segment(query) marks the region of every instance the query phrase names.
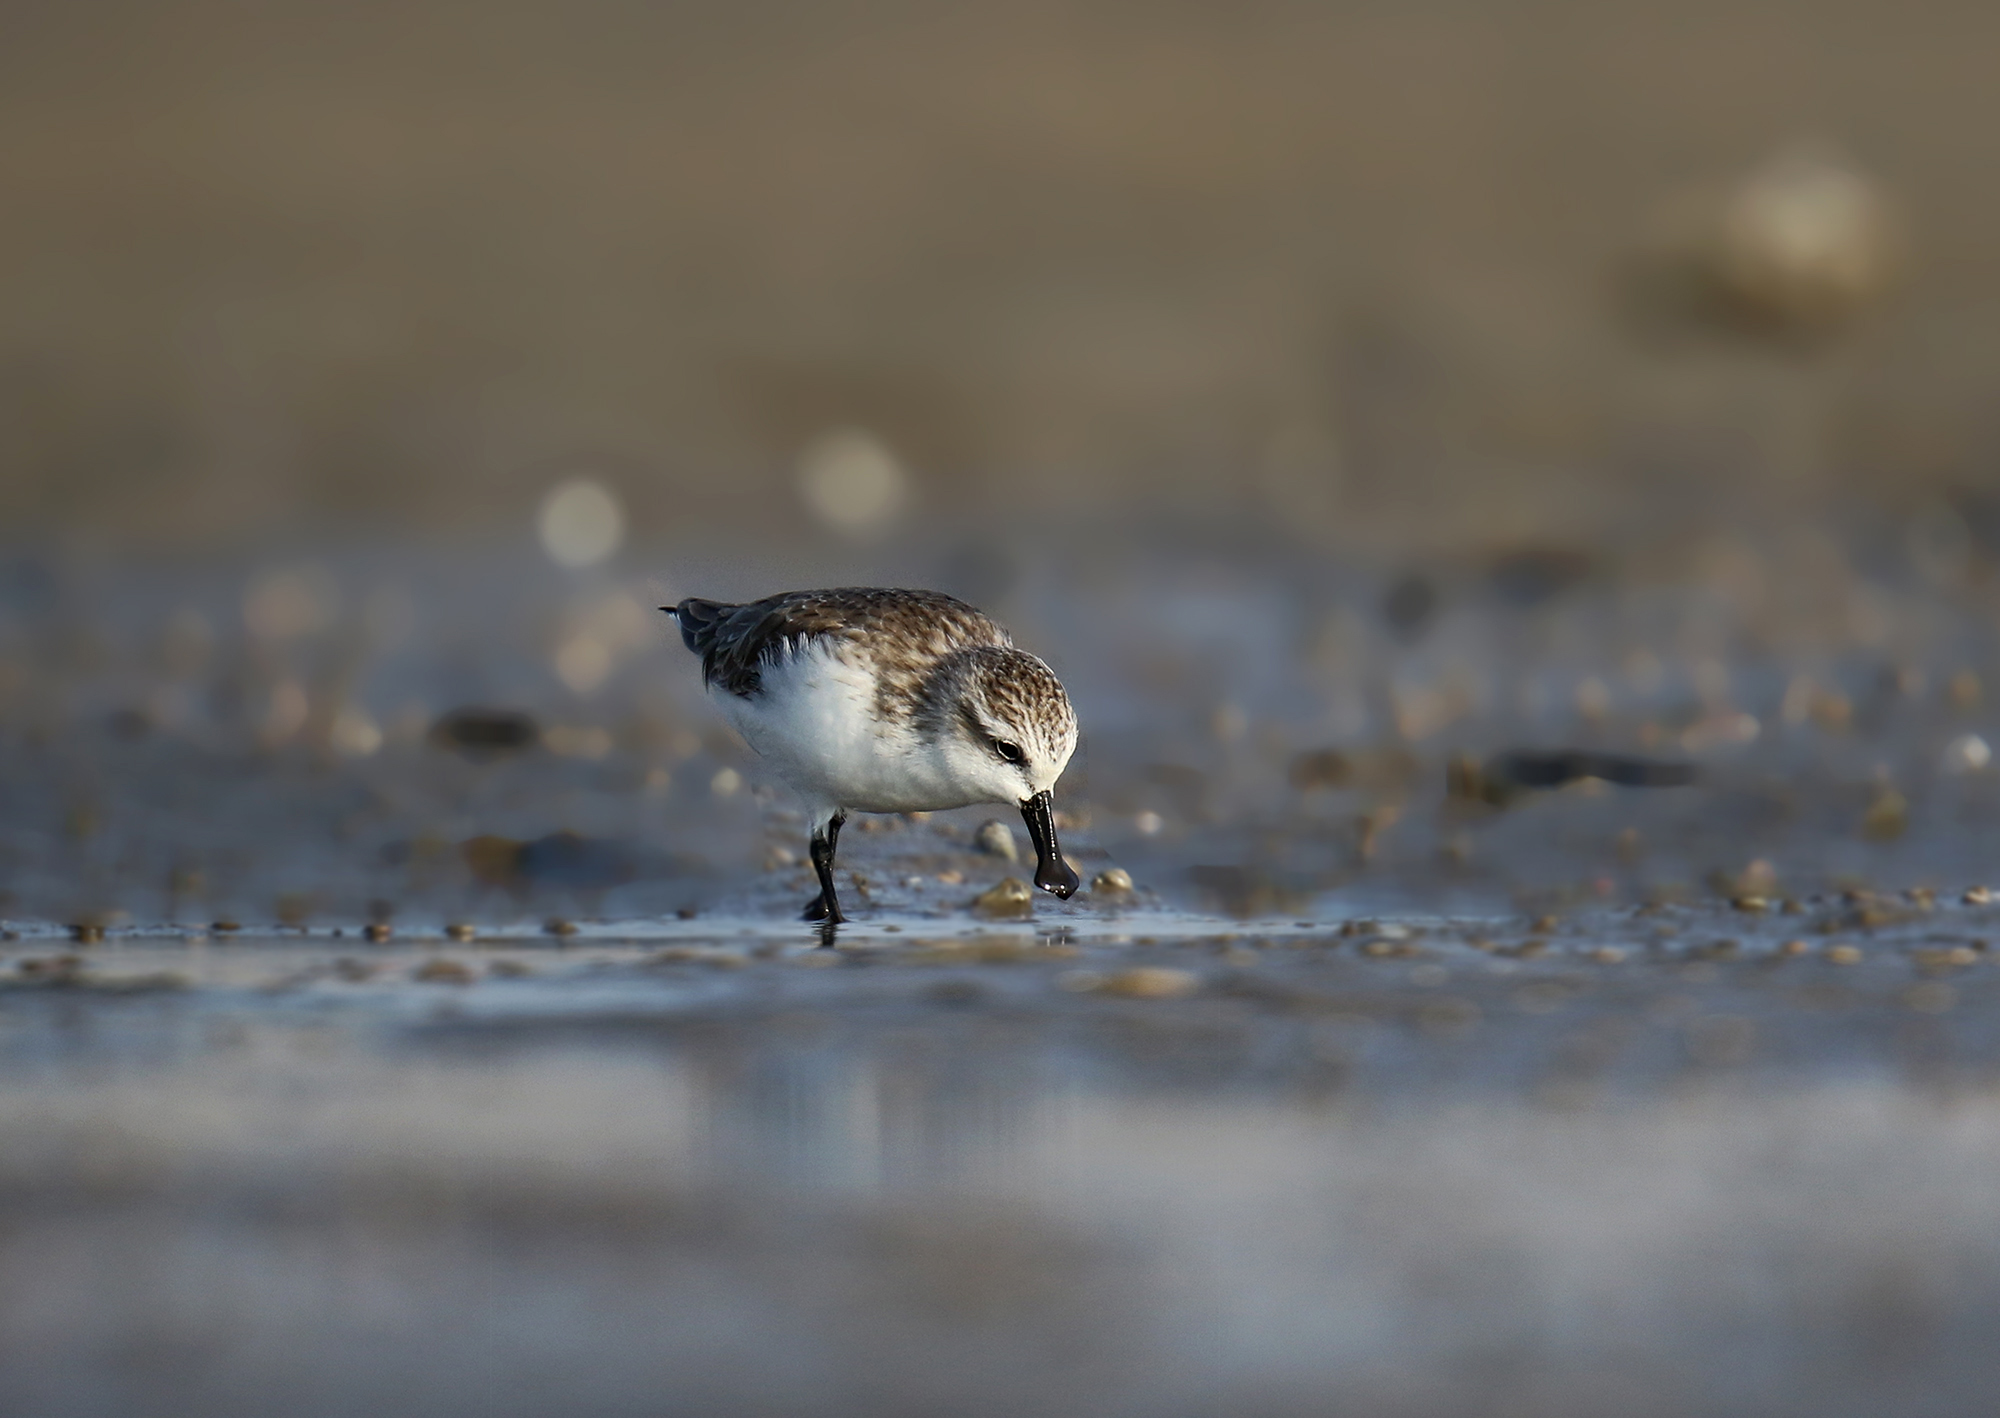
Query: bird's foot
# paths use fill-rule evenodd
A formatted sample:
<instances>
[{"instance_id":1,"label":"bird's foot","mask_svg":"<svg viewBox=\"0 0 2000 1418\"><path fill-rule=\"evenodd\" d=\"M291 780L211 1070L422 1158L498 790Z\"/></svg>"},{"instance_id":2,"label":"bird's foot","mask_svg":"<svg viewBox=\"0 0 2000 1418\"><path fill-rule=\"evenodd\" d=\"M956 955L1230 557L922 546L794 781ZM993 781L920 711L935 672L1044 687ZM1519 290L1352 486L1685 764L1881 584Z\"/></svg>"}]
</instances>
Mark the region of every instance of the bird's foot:
<instances>
[{"instance_id":1,"label":"bird's foot","mask_svg":"<svg viewBox=\"0 0 2000 1418\"><path fill-rule=\"evenodd\" d=\"M847 919L840 910L836 901L830 905L826 896L822 894L808 904L803 913L801 919L808 922L822 922L828 925L836 925L845 923Z\"/></svg>"}]
</instances>

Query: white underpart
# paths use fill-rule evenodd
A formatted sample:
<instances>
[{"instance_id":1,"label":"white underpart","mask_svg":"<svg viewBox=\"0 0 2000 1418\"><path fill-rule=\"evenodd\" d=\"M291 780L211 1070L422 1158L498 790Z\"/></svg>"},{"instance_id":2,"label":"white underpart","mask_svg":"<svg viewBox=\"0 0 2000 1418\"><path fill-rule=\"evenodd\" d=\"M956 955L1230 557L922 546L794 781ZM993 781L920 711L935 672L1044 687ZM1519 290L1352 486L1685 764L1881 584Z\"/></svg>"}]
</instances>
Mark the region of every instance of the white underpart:
<instances>
[{"instance_id":1,"label":"white underpart","mask_svg":"<svg viewBox=\"0 0 2000 1418\"><path fill-rule=\"evenodd\" d=\"M877 714L877 683L862 656L840 656L825 642L815 642L761 669L762 693L748 700L722 691L714 695L719 706L745 740L799 796L816 825L838 810L877 812L932 811L1007 799L963 772L950 745L924 738L908 720L887 720Z\"/></svg>"}]
</instances>

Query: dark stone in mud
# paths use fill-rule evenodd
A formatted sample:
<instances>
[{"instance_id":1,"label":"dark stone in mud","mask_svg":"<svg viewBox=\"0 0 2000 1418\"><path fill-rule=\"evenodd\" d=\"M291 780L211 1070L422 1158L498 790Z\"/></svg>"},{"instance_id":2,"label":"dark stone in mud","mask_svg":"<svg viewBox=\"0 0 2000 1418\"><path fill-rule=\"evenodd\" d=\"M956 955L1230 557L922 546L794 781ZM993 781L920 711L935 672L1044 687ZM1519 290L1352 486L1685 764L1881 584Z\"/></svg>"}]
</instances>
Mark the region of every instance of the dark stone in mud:
<instances>
[{"instance_id":1,"label":"dark stone in mud","mask_svg":"<svg viewBox=\"0 0 2000 1418\"><path fill-rule=\"evenodd\" d=\"M1487 583L1496 597L1505 603L1524 608L1537 607L1583 585L1601 570L1600 560L1587 551L1553 546L1519 548L1496 555L1487 570Z\"/></svg>"},{"instance_id":2,"label":"dark stone in mud","mask_svg":"<svg viewBox=\"0 0 2000 1418\"><path fill-rule=\"evenodd\" d=\"M576 889L602 889L622 884L632 879L636 868L630 850L621 844L560 831L522 844L517 859L519 873L531 883Z\"/></svg>"},{"instance_id":3,"label":"dark stone in mud","mask_svg":"<svg viewBox=\"0 0 2000 1418\"><path fill-rule=\"evenodd\" d=\"M1393 632L1405 642L1413 642L1420 638L1436 616L1440 603L1438 592L1431 580L1419 573L1411 573L1398 578L1386 592L1382 605L1383 618Z\"/></svg>"},{"instance_id":4,"label":"dark stone in mud","mask_svg":"<svg viewBox=\"0 0 2000 1418\"><path fill-rule=\"evenodd\" d=\"M1588 778L1620 786L1654 788L1688 786L1698 781L1698 771L1692 764L1576 749L1514 750L1494 754L1482 762L1469 755L1456 756L1447 767L1447 791L1452 798L1497 807L1506 807L1526 792L1559 788Z\"/></svg>"},{"instance_id":5,"label":"dark stone in mud","mask_svg":"<svg viewBox=\"0 0 2000 1418\"><path fill-rule=\"evenodd\" d=\"M430 732L430 740L434 746L460 753L469 758L484 760L525 752L540 744L541 732L536 720L525 712L468 707L449 712L436 721Z\"/></svg>"},{"instance_id":6,"label":"dark stone in mud","mask_svg":"<svg viewBox=\"0 0 2000 1418\"><path fill-rule=\"evenodd\" d=\"M1196 888L1228 914L1241 917L1295 914L1307 895L1256 869L1238 865L1195 865L1187 869L1187 877Z\"/></svg>"},{"instance_id":7,"label":"dark stone in mud","mask_svg":"<svg viewBox=\"0 0 2000 1418\"><path fill-rule=\"evenodd\" d=\"M524 842L491 834L469 838L460 845L460 855L475 878L485 884L522 892L539 886L575 890L601 890L631 882L639 867L633 850L623 844L562 831Z\"/></svg>"}]
</instances>

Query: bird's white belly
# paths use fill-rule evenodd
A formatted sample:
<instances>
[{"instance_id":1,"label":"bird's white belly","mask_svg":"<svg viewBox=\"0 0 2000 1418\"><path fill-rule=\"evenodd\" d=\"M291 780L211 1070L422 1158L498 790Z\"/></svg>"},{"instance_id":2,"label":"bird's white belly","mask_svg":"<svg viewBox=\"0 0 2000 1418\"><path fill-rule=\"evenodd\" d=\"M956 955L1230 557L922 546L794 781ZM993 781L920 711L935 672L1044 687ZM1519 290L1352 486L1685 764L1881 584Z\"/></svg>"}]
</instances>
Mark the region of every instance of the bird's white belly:
<instances>
[{"instance_id":1,"label":"bird's white belly","mask_svg":"<svg viewBox=\"0 0 2000 1418\"><path fill-rule=\"evenodd\" d=\"M810 805L877 812L926 811L966 805L969 800L948 778L940 754L905 722L888 722L878 717L874 679L865 669L815 646L762 670L763 693L751 700L720 693L718 703L750 746Z\"/></svg>"}]
</instances>

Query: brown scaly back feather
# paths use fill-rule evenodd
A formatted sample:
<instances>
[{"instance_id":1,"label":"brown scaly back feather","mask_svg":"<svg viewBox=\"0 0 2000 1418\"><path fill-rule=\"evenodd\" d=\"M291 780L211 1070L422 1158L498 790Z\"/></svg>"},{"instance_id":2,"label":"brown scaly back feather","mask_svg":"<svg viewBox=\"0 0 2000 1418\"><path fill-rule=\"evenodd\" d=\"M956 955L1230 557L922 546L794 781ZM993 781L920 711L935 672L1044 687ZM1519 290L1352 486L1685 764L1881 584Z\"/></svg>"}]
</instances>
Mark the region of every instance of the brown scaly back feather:
<instances>
[{"instance_id":1,"label":"brown scaly back feather","mask_svg":"<svg viewBox=\"0 0 2000 1418\"><path fill-rule=\"evenodd\" d=\"M1009 635L982 612L952 597L932 591L871 588L841 588L784 593L738 606L691 598L666 609L677 618L686 647L702 656L704 683L745 699L762 693L762 670L824 640L844 641L876 653L881 707L888 718L913 712L923 684L939 661L958 651L978 646L1011 647Z\"/></svg>"}]
</instances>

